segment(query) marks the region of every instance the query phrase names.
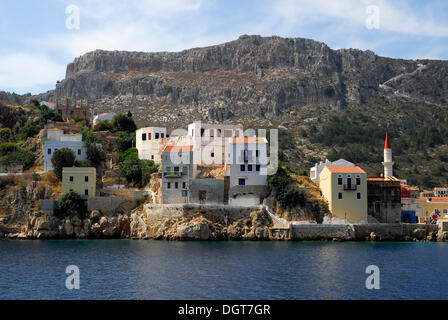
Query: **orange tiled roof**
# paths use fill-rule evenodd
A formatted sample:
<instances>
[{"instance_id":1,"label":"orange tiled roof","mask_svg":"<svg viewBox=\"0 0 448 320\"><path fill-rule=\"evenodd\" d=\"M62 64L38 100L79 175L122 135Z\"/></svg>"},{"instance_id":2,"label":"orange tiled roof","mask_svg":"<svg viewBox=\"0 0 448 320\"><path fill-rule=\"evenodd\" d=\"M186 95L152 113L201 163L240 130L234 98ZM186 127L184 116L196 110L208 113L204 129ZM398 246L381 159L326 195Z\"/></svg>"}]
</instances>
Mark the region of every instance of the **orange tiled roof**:
<instances>
[{"instance_id":1,"label":"orange tiled roof","mask_svg":"<svg viewBox=\"0 0 448 320\"><path fill-rule=\"evenodd\" d=\"M363 169L358 166L351 167L335 166L326 166L327 169L332 173L366 173Z\"/></svg>"},{"instance_id":2,"label":"orange tiled roof","mask_svg":"<svg viewBox=\"0 0 448 320\"><path fill-rule=\"evenodd\" d=\"M231 143L267 143L267 142L266 138L262 137L233 137L231 141Z\"/></svg>"},{"instance_id":3,"label":"orange tiled roof","mask_svg":"<svg viewBox=\"0 0 448 320\"><path fill-rule=\"evenodd\" d=\"M431 202L448 202L448 197L420 197L420 199L422 199L426 200L431 199Z\"/></svg>"},{"instance_id":4,"label":"orange tiled roof","mask_svg":"<svg viewBox=\"0 0 448 320\"><path fill-rule=\"evenodd\" d=\"M188 152L193 150L193 145L189 145L183 146L173 145L175 146L166 146L166 149L165 147L164 152Z\"/></svg>"}]
</instances>

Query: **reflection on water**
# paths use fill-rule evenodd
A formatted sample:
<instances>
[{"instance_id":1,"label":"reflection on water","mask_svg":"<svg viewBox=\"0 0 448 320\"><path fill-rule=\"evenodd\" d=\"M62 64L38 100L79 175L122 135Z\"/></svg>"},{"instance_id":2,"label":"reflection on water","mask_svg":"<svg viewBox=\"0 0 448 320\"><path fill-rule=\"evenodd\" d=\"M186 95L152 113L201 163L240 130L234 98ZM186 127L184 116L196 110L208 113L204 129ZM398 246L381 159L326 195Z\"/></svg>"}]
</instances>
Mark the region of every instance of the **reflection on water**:
<instances>
[{"instance_id":1,"label":"reflection on water","mask_svg":"<svg viewBox=\"0 0 448 320\"><path fill-rule=\"evenodd\" d=\"M113 240L83 241L0 241L0 299L237 299L448 299L448 243L347 243L313 242L306 243L290 242L180 242ZM381 289L372 291L365 288L365 268L372 263L381 269ZM81 290L66 290L65 285L65 268L69 265L78 265L81 275Z\"/></svg>"}]
</instances>

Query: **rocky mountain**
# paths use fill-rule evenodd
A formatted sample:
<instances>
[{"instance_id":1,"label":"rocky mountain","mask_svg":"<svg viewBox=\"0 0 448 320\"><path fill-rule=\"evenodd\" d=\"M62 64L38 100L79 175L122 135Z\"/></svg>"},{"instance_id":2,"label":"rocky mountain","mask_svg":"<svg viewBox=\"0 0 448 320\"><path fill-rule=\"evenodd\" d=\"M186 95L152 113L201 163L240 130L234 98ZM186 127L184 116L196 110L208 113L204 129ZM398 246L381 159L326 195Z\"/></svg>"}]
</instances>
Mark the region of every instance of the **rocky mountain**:
<instances>
[{"instance_id":1,"label":"rocky mountain","mask_svg":"<svg viewBox=\"0 0 448 320\"><path fill-rule=\"evenodd\" d=\"M67 66L66 78L57 84L56 89L39 96L48 100L63 99L88 99L95 111L115 110L120 111L131 110L141 124L157 124L182 125L194 118L221 121L243 116L274 119L291 110L298 110L305 106L328 106L335 110L340 110L350 105L364 103L371 97L385 96L444 105L448 104L448 67L448 61L419 61L394 59L377 56L373 52L349 49L333 50L323 43L307 39L251 36L245 35L234 41L210 47L189 49L179 52L165 52L151 53L96 50L77 58Z\"/></svg>"}]
</instances>

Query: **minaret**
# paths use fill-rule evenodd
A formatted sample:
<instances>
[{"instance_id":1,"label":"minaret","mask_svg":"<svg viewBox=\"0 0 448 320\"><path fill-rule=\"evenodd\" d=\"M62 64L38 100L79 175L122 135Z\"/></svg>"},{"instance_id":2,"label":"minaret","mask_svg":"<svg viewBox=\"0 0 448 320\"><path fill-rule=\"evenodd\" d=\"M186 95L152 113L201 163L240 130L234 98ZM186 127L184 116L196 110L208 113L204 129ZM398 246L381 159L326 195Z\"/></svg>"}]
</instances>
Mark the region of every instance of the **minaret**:
<instances>
[{"instance_id":1,"label":"minaret","mask_svg":"<svg viewBox=\"0 0 448 320\"><path fill-rule=\"evenodd\" d=\"M385 179L391 177L393 177L393 167L394 163L392 160L392 150L390 146L389 137L387 131L386 133L385 143L384 150L384 162L382 162L382 163L384 167L384 177Z\"/></svg>"}]
</instances>

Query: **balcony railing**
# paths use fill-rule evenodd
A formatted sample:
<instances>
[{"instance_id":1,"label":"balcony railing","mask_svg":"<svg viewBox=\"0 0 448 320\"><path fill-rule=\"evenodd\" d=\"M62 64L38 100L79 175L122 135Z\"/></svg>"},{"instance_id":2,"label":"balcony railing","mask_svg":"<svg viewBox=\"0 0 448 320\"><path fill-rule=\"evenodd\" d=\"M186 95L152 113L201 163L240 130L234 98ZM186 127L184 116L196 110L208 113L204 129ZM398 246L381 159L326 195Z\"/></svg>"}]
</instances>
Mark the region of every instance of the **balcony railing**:
<instances>
[{"instance_id":1,"label":"balcony railing","mask_svg":"<svg viewBox=\"0 0 448 320\"><path fill-rule=\"evenodd\" d=\"M344 184L344 190L357 190L357 185L355 184Z\"/></svg>"},{"instance_id":2,"label":"balcony railing","mask_svg":"<svg viewBox=\"0 0 448 320\"><path fill-rule=\"evenodd\" d=\"M164 172L163 175L165 178L175 178L182 177L182 172L180 171L176 172Z\"/></svg>"}]
</instances>

